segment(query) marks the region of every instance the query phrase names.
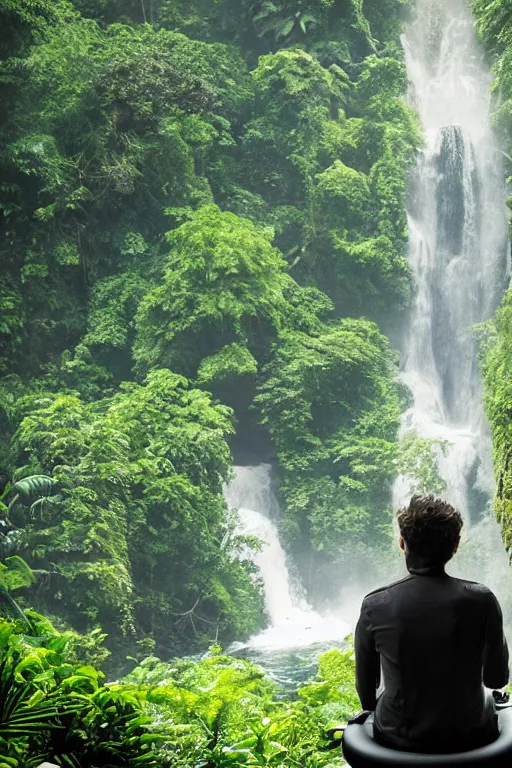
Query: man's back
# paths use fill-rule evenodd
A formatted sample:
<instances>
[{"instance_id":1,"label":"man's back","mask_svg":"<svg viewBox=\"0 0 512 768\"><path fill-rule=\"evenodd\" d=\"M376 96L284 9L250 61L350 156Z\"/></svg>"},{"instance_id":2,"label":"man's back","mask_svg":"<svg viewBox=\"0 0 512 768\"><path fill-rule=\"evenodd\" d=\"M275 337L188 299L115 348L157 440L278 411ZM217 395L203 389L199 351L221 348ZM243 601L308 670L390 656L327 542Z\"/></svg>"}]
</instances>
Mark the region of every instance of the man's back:
<instances>
[{"instance_id":1,"label":"man's back","mask_svg":"<svg viewBox=\"0 0 512 768\"><path fill-rule=\"evenodd\" d=\"M356 662L358 691L364 709L375 709L376 735L392 746L424 752L460 751L490 741L495 735L495 719L494 708L483 687L500 688L508 683L508 652L502 629L502 617L498 602L491 591L482 585L449 577L442 569L410 569L410 575L403 580L372 593L365 598L356 632ZM386 689L375 707L375 695L381 663Z\"/></svg>"}]
</instances>

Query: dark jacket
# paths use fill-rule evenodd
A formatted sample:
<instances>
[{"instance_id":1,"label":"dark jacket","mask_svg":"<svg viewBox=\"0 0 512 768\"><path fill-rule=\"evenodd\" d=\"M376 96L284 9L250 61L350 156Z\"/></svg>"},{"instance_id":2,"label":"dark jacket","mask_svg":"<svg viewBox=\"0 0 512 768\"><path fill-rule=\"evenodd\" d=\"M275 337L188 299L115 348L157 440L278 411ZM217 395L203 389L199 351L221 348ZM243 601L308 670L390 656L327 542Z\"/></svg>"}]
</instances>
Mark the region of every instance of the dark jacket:
<instances>
[{"instance_id":1,"label":"dark jacket","mask_svg":"<svg viewBox=\"0 0 512 768\"><path fill-rule=\"evenodd\" d=\"M356 674L357 688L363 709L375 711L374 730L377 739L395 748L423 752L454 752L472 748L493 740L497 735L493 701L483 688L502 688L509 681L508 650L503 631L501 610L495 595L483 585L450 577L442 569L413 567L408 563L409 576L400 581L375 591L365 597L355 635ZM382 665L384 693L376 700Z\"/></svg>"}]
</instances>

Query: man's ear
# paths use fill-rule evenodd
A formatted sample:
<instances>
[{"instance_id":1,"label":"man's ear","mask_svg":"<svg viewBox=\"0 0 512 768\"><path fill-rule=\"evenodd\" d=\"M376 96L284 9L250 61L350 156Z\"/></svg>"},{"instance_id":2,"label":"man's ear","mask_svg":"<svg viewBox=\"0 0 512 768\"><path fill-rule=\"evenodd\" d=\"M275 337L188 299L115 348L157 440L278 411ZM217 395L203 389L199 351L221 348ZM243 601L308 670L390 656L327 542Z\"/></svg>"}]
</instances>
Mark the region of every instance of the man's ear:
<instances>
[{"instance_id":1,"label":"man's ear","mask_svg":"<svg viewBox=\"0 0 512 768\"><path fill-rule=\"evenodd\" d=\"M405 542L402 536L400 536L399 539L399 546L401 550L405 552Z\"/></svg>"},{"instance_id":2,"label":"man's ear","mask_svg":"<svg viewBox=\"0 0 512 768\"><path fill-rule=\"evenodd\" d=\"M459 537L455 546L453 554L455 554L457 551L459 547L461 541L461 537Z\"/></svg>"}]
</instances>

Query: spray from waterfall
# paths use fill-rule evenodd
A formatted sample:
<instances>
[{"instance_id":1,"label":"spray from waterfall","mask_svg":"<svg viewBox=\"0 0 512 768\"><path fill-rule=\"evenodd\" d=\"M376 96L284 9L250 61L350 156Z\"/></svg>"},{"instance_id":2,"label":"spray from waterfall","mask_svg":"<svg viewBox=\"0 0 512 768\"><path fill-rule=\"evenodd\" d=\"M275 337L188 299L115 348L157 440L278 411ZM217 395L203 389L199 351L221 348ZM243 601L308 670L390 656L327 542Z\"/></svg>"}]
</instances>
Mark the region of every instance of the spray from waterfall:
<instances>
[{"instance_id":1,"label":"spray from waterfall","mask_svg":"<svg viewBox=\"0 0 512 768\"><path fill-rule=\"evenodd\" d=\"M411 391L413 403L402 419L402 434L411 431L449 446L439 453L439 472L446 485L444 496L460 509L466 520L466 541L452 569L468 578L484 581L502 596L509 588L508 560L489 507L494 489L489 429L483 411L474 326L491 318L505 289L508 264L508 229L501 157L489 123L491 79L476 38L468 0L417 0L413 18L407 26L403 41L410 84L409 101L419 112L426 137L410 186L408 214L410 236L409 259L417 290L405 339L402 358L402 379ZM408 477L399 477L394 488L394 507L404 504L412 490Z\"/></svg>"},{"instance_id":2,"label":"spray from waterfall","mask_svg":"<svg viewBox=\"0 0 512 768\"><path fill-rule=\"evenodd\" d=\"M335 618L321 616L311 608L297 579L292 578L285 553L279 538L278 526L279 506L272 490L271 468L268 464L252 467L234 467L235 477L225 489L225 497L229 507L238 513L238 534L256 538L260 543L259 550L249 549L242 555L249 558L257 567L263 583L266 608L270 622L270 627L250 641L251 647L270 649L296 648L318 644L340 644L350 631L349 625Z\"/></svg>"}]
</instances>

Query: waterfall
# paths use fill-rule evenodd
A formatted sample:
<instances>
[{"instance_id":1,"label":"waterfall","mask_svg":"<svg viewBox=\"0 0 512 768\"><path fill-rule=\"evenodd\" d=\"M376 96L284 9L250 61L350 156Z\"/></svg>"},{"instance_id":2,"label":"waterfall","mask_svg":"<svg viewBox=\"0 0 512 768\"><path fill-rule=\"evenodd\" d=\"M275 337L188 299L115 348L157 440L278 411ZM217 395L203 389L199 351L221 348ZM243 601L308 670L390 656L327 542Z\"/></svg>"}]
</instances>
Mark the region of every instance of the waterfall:
<instances>
[{"instance_id":1,"label":"waterfall","mask_svg":"<svg viewBox=\"0 0 512 768\"><path fill-rule=\"evenodd\" d=\"M447 442L447 451L439 451L439 472L446 484L444 496L464 514L466 543L462 548L462 556L454 561L454 567L469 578L485 581L499 593L508 579L508 563L497 525L488 512L494 488L489 428L484 415L477 357L478 351L472 327L491 318L505 289L508 266L508 228L501 156L489 123L491 79L475 34L469 3L465 0L417 0L413 17L407 26L403 39L409 82L409 103L419 111L426 139L410 184L408 207L410 264L417 290L403 347L401 377L412 393L412 405L402 419L402 434L412 430L421 436ZM411 488L407 477L397 479L394 491L395 508L407 501Z\"/></svg>"},{"instance_id":2,"label":"waterfall","mask_svg":"<svg viewBox=\"0 0 512 768\"><path fill-rule=\"evenodd\" d=\"M278 509L277 502L272 491L270 468L267 464L254 467L235 467L235 480L225 489L225 496L229 506L237 511L239 520L238 531L240 535L251 536L261 540L261 550L247 553L260 572L264 588L266 609L272 625L278 624L294 616L297 611L307 607L292 586L285 553L280 541L276 523L269 515L275 515Z\"/></svg>"},{"instance_id":3,"label":"waterfall","mask_svg":"<svg viewBox=\"0 0 512 768\"><path fill-rule=\"evenodd\" d=\"M302 647L318 643L341 643L351 629L347 624L335 618L323 617L316 613L307 602L300 584L291 577L285 552L280 541L277 524L279 506L272 490L271 469L269 465L262 464L256 467L234 467L234 479L225 487L224 494L229 507L237 512L238 518L238 535L255 537L260 543L259 550L248 549L242 556L250 558L258 569L263 583L266 609L272 626L250 641L250 646L268 649Z\"/></svg>"}]
</instances>

